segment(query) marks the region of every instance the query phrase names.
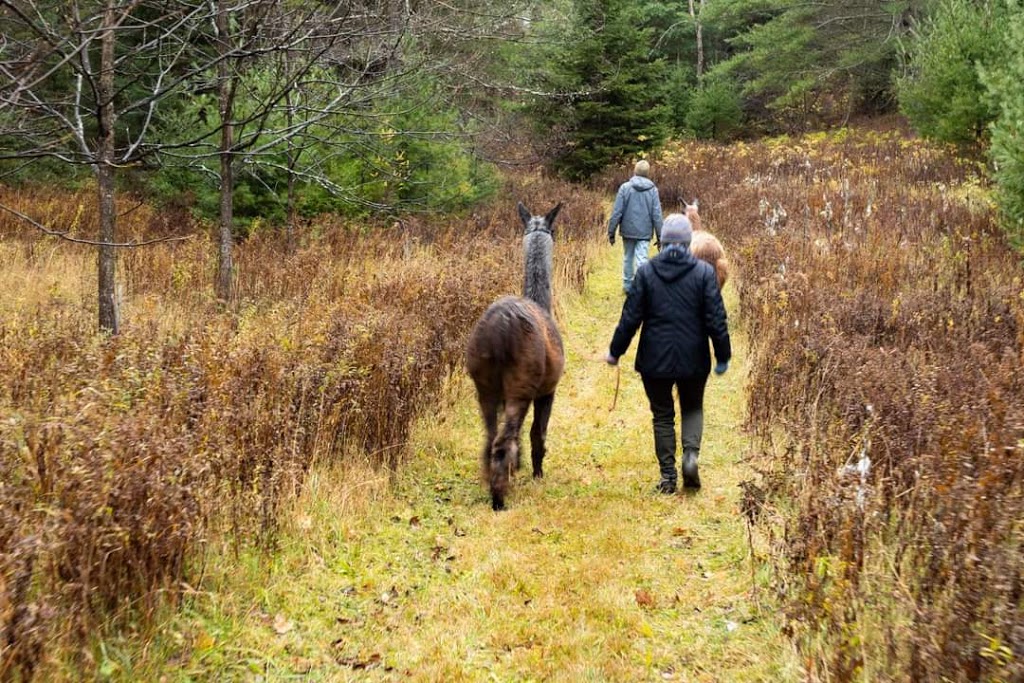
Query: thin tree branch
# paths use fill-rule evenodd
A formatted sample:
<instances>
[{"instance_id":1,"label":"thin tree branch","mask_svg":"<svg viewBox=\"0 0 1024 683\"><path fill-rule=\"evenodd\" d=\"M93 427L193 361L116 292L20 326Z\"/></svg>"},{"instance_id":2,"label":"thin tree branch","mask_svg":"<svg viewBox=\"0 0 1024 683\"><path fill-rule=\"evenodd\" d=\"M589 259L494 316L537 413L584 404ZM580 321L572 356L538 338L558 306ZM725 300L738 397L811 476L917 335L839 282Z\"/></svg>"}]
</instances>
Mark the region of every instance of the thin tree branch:
<instances>
[{"instance_id":1,"label":"thin tree branch","mask_svg":"<svg viewBox=\"0 0 1024 683\"><path fill-rule=\"evenodd\" d=\"M67 232L63 232L49 228L23 213L0 203L0 210L15 216L29 224L46 235L56 237L68 242L85 245L118 248L134 248L169 242L184 241L192 238L196 235L188 235L157 238L146 240L115 243L72 237Z\"/></svg>"}]
</instances>

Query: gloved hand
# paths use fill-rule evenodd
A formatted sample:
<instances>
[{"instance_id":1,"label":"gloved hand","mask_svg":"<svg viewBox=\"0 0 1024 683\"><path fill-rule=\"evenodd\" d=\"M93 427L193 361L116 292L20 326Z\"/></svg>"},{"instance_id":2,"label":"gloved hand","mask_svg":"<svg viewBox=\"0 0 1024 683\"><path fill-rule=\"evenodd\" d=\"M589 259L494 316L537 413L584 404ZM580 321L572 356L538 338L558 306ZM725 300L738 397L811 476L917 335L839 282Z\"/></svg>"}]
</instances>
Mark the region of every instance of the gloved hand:
<instances>
[{"instance_id":1,"label":"gloved hand","mask_svg":"<svg viewBox=\"0 0 1024 683\"><path fill-rule=\"evenodd\" d=\"M610 235L609 236L609 241L610 245L614 246L615 242L615 238L614 234Z\"/></svg>"},{"instance_id":2,"label":"gloved hand","mask_svg":"<svg viewBox=\"0 0 1024 683\"><path fill-rule=\"evenodd\" d=\"M724 362L720 361L714 366L714 371L716 375L721 375L725 373L728 369L729 364L727 360Z\"/></svg>"},{"instance_id":3,"label":"gloved hand","mask_svg":"<svg viewBox=\"0 0 1024 683\"><path fill-rule=\"evenodd\" d=\"M604 359L606 363L612 366L616 366L618 363L618 358L614 357L609 353L607 353Z\"/></svg>"}]
</instances>

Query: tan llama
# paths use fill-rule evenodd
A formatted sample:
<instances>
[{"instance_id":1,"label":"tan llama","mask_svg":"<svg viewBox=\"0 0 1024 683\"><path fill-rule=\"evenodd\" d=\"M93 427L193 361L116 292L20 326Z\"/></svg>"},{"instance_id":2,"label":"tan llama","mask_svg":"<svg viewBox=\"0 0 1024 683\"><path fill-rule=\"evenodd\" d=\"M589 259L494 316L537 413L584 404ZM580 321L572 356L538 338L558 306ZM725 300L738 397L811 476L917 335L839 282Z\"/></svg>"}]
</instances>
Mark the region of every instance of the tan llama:
<instances>
[{"instance_id":1,"label":"tan llama","mask_svg":"<svg viewBox=\"0 0 1024 683\"><path fill-rule=\"evenodd\" d=\"M698 210L698 202L696 198L692 204L685 204L685 214L690 221L694 231L690 247L691 253L698 258L707 262L715 269L717 280L720 288L724 287L729 275L729 263L722 245L716 237L704 229Z\"/></svg>"}]
</instances>

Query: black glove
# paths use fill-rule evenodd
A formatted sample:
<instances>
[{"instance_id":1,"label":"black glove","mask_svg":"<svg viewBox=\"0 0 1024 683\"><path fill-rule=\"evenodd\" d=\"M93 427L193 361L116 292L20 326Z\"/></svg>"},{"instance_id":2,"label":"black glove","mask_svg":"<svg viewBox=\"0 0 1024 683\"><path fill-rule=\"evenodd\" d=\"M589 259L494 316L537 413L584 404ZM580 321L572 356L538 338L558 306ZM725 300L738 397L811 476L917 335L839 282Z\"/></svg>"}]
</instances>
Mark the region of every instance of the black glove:
<instances>
[{"instance_id":1,"label":"black glove","mask_svg":"<svg viewBox=\"0 0 1024 683\"><path fill-rule=\"evenodd\" d=\"M609 236L609 241L610 245L614 246L615 242L615 238L614 234L610 235Z\"/></svg>"}]
</instances>

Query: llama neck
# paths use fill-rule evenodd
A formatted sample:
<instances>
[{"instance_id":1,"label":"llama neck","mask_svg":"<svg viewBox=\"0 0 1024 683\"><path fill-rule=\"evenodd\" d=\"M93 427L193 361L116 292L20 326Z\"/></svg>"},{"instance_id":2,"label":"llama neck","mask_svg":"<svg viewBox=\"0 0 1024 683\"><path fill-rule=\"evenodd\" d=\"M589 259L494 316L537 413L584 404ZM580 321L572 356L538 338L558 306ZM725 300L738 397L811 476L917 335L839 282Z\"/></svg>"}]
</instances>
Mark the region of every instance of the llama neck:
<instances>
[{"instance_id":1,"label":"llama neck","mask_svg":"<svg viewBox=\"0 0 1024 683\"><path fill-rule=\"evenodd\" d=\"M536 231L527 235L524 239L525 260L524 277L524 296L532 300L550 313L551 309L552 240L550 234L540 231Z\"/></svg>"}]
</instances>

